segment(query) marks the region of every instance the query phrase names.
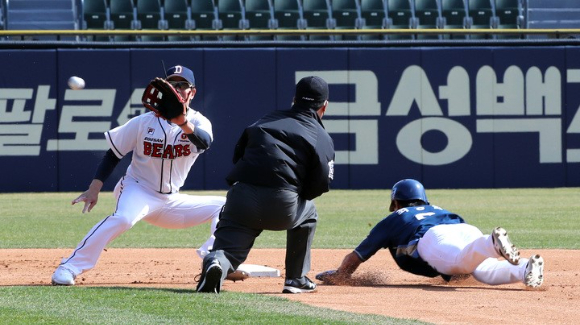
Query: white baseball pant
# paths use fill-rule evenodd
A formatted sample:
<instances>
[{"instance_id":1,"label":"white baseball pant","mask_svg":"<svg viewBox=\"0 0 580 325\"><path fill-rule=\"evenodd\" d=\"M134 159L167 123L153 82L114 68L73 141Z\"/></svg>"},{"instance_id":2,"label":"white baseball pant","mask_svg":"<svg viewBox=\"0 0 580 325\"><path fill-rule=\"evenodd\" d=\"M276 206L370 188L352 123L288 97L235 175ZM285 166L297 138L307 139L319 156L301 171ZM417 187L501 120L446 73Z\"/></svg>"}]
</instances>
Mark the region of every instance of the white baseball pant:
<instances>
[{"instance_id":1,"label":"white baseball pant","mask_svg":"<svg viewBox=\"0 0 580 325\"><path fill-rule=\"evenodd\" d=\"M124 177L117 184L114 193L117 200L117 204L115 212L98 223L92 228L69 257L64 259L61 264L72 271L76 276L91 269L95 266L102 251L112 240L133 227L138 221L143 220L158 227L174 229L187 228L211 221L211 236L198 250L207 253L212 247L215 239L213 235L218 221L220 211L225 203L225 197L217 196L196 196L177 193L173 194L160 194L142 186L135 180L129 177Z\"/></svg>"},{"instance_id":2,"label":"white baseball pant","mask_svg":"<svg viewBox=\"0 0 580 325\"><path fill-rule=\"evenodd\" d=\"M495 285L523 282L528 259L521 257L518 265L513 265L505 260L497 260L500 256L495 249L490 235L485 235L477 228L471 225L463 223L462 224L440 225L435 226L428 230L418 243L418 252L422 259L439 272L443 274L454 275L472 274L476 280L486 284Z\"/></svg>"}]
</instances>

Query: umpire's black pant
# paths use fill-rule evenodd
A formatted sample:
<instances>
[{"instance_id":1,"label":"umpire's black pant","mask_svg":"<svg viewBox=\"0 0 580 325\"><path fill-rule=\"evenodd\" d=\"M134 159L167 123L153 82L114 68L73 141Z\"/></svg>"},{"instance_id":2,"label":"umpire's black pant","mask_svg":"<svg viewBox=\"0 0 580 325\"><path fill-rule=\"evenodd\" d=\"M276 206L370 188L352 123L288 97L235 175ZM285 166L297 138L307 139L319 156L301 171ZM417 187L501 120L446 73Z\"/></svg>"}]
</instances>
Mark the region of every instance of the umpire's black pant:
<instances>
[{"instance_id":1,"label":"umpire's black pant","mask_svg":"<svg viewBox=\"0 0 580 325\"><path fill-rule=\"evenodd\" d=\"M310 269L311 261L311 246L315 231L318 215L313 202L300 198L296 192L288 190L263 187L238 182L232 186L228 192L225 206L221 214L217 228L214 234L216 238L212 251L205 257L203 267L204 271L208 262L214 258L218 259L223 269L228 271L223 273L223 279L245 261L256 239L263 230L287 230L286 256L285 260L286 272L286 278L299 278L306 275Z\"/></svg>"}]
</instances>

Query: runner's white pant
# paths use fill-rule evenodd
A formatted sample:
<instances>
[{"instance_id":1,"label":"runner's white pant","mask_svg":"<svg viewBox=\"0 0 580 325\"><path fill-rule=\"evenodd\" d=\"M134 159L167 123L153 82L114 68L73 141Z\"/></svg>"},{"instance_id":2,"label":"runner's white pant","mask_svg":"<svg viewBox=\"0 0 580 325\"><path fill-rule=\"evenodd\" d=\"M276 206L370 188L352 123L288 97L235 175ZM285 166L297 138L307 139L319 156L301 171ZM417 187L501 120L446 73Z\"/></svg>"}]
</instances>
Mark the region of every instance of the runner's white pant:
<instances>
[{"instance_id":1,"label":"runner's white pant","mask_svg":"<svg viewBox=\"0 0 580 325\"><path fill-rule=\"evenodd\" d=\"M418 243L418 252L422 259L439 272L443 274L452 275L472 274L476 280L487 284L494 285L523 282L528 259L521 257L518 265L513 265L505 260L498 260L499 255L495 250L491 235L483 235L479 229L471 225L463 223L462 224L442 225L435 226L428 230Z\"/></svg>"},{"instance_id":2,"label":"runner's white pant","mask_svg":"<svg viewBox=\"0 0 580 325\"><path fill-rule=\"evenodd\" d=\"M95 266L102 251L111 241L134 226L138 221L142 220L159 227L174 229L187 228L211 221L211 236L199 249L203 251L208 251L212 248L215 238L213 234L216 228L220 212L227 198L219 196L196 196L177 193L173 194L160 194L142 186L136 181L129 177L125 177L120 180L115 188L114 194L117 199L117 204L115 212L101 221L92 228L69 257L64 259L61 264L72 271L76 276L91 269Z\"/></svg>"}]
</instances>

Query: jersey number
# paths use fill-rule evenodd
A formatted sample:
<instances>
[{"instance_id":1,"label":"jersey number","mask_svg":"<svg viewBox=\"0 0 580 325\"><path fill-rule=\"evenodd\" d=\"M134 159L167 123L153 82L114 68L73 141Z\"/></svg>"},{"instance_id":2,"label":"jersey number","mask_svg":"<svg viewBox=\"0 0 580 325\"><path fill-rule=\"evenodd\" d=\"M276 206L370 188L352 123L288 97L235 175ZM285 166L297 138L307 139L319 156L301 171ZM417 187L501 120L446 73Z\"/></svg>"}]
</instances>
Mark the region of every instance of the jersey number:
<instances>
[{"instance_id":1,"label":"jersey number","mask_svg":"<svg viewBox=\"0 0 580 325\"><path fill-rule=\"evenodd\" d=\"M427 217L436 214L433 212L430 212L426 213L421 213L417 214L414 216L417 220L421 220L426 218Z\"/></svg>"}]
</instances>

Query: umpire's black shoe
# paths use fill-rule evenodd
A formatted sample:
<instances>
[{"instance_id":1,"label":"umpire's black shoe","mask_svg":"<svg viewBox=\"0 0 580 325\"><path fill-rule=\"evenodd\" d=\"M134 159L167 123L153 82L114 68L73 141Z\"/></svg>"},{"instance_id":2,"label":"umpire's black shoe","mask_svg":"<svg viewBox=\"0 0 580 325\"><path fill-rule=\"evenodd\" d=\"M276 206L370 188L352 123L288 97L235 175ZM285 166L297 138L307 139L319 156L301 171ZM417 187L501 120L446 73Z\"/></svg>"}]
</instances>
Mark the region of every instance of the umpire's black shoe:
<instances>
[{"instance_id":1,"label":"umpire's black shoe","mask_svg":"<svg viewBox=\"0 0 580 325\"><path fill-rule=\"evenodd\" d=\"M287 279L285 280L284 287L282 293L292 293L294 294L299 293L303 293L314 292L316 289L316 284L311 281L308 277L305 276L301 278Z\"/></svg>"},{"instance_id":2,"label":"umpire's black shoe","mask_svg":"<svg viewBox=\"0 0 580 325\"><path fill-rule=\"evenodd\" d=\"M218 259L214 259L209 261L208 265L202 274L200 281L197 287L197 292L218 293L220 292L222 284L222 277L223 271Z\"/></svg>"}]
</instances>

